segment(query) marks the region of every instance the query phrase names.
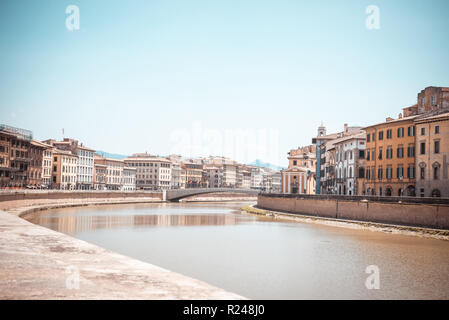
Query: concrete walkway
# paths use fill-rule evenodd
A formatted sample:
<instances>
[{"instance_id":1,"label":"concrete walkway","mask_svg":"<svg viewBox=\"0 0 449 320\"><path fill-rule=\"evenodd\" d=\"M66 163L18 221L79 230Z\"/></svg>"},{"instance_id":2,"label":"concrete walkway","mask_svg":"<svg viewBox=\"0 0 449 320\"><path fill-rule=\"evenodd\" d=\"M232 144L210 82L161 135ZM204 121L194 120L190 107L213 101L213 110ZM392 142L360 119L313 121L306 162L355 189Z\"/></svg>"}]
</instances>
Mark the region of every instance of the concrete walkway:
<instances>
[{"instance_id":1,"label":"concrete walkway","mask_svg":"<svg viewBox=\"0 0 449 320\"><path fill-rule=\"evenodd\" d=\"M0 211L0 299L244 299L243 297L225 291L200 281L118 254L88 243L31 223L22 219L15 215Z\"/></svg>"}]
</instances>

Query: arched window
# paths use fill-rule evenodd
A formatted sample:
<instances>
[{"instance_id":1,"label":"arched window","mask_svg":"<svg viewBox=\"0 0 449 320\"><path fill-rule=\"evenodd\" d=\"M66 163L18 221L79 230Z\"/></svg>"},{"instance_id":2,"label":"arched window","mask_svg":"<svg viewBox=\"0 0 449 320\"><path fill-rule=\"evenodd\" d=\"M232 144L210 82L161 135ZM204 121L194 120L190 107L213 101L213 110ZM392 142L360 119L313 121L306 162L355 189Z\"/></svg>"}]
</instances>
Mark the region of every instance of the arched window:
<instances>
[{"instance_id":1,"label":"arched window","mask_svg":"<svg viewBox=\"0 0 449 320\"><path fill-rule=\"evenodd\" d=\"M440 164L438 162L434 162L436 163L433 163L432 168L433 166L433 178L434 180L438 180L439 179L440 171Z\"/></svg>"},{"instance_id":2,"label":"arched window","mask_svg":"<svg viewBox=\"0 0 449 320\"><path fill-rule=\"evenodd\" d=\"M434 197L441 197L441 194L439 189L433 189L431 194L433 198Z\"/></svg>"}]
</instances>

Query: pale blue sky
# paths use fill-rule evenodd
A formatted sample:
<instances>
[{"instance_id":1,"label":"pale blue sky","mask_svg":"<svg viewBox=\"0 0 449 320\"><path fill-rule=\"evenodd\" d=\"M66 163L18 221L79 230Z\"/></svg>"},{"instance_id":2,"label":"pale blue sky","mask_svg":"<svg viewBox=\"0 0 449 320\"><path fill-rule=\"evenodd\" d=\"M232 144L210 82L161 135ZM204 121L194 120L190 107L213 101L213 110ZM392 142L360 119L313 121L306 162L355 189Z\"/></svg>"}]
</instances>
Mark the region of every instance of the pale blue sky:
<instances>
[{"instance_id":1,"label":"pale blue sky","mask_svg":"<svg viewBox=\"0 0 449 320\"><path fill-rule=\"evenodd\" d=\"M179 143L170 138L174 132L192 132L193 124L222 133L230 129L275 129L280 135L276 146L267 142L268 149L278 150L275 155L263 160L286 166L286 153L292 148L310 143L321 120L331 131L340 130L345 122L351 125L365 125L382 121L388 116L397 116L401 108L415 103L417 93L427 86L449 86L449 0L401 0L376 1L347 0L343 1L229 0L60 1L3 1L0 5L0 122L33 130L36 139L61 138L61 128L65 128L66 136L76 138L92 147L110 152L126 154L145 151L162 155L178 150ZM65 28L66 8L70 3L80 7L80 30L70 32ZM377 5L380 10L380 30L368 30L365 26L367 5ZM258 155L250 154L236 160L251 161Z\"/></svg>"}]
</instances>

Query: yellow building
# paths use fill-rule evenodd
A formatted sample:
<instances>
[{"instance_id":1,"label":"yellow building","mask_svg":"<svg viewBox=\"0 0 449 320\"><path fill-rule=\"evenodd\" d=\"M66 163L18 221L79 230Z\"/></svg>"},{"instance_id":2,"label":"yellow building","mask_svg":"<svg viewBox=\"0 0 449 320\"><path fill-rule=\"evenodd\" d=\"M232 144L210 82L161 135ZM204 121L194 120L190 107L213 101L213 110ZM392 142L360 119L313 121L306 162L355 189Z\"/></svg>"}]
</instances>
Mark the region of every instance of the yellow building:
<instances>
[{"instance_id":1,"label":"yellow building","mask_svg":"<svg viewBox=\"0 0 449 320\"><path fill-rule=\"evenodd\" d=\"M78 157L70 152L62 150L55 149L53 152L53 159L52 164L53 168L52 173L52 181L51 185L53 189L70 190L76 190L77 175Z\"/></svg>"}]
</instances>

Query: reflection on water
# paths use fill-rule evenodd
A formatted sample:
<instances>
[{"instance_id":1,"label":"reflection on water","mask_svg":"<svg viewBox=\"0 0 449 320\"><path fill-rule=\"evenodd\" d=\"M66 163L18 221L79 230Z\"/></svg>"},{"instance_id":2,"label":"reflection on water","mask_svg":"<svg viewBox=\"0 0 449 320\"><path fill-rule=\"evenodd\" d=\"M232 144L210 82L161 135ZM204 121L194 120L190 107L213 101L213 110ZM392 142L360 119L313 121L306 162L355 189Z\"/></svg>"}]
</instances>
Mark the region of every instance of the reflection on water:
<instances>
[{"instance_id":1,"label":"reflection on water","mask_svg":"<svg viewBox=\"0 0 449 320\"><path fill-rule=\"evenodd\" d=\"M29 221L76 237L103 247L207 282L214 285L250 298L263 299L435 299L449 299L449 242L445 241L361 230L355 230L312 224L289 222L240 214L239 210L245 203L167 203L68 208L35 213L27 217ZM380 290L368 290L365 285L367 275L366 267L370 265L377 265L380 271Z\"/></svg>"},{"instance_id":2,"label":"reflection on water","mask_svg":"<svg viewBox=\"0 0 449 320\"><path fill-rule=\"evenodd\" d=\"M234 215L215 214L213 215L144 215L122 216L82 216L78 217L74 216L56 217L41 216L37 215L28 219L30 222L50 228L67 234L74 235L78 233L100 229L104 229L130 227L145 227L156 226L160 227L175 226L197 226L232 225L238 223Z\"/></svg>"},{"instance_id":3,"label":"reflection on water","mask_svg":"<svg viewBox=\"0 0 449 320\"><path fill-rule=\"evenodd\" d=\"M183 212L188 214L180 214L168 204L157 204L150 205L112 206L65 208L62 215L60 209L50 210L46 212L35 212L28 215L26 219L31 222L66 234L75 235L82 232L86 232L101 229L139 227L157 227L180 226L208 226L231 225L242 223L252 220L251 217L229 214L229 210L224 210L218 206L217 208L211 208L204 210L200 204L197 205L197 209L192 211L190 206L185 204L179 205L177 209L184 207ZM131 213L142 211L146 214L129 214ZM103 215L96 215L100 209ZM218 205L216 203L208 206L211 207ZM204 211L200 215L198 211Z\"/></svg>"}]
</instances>

